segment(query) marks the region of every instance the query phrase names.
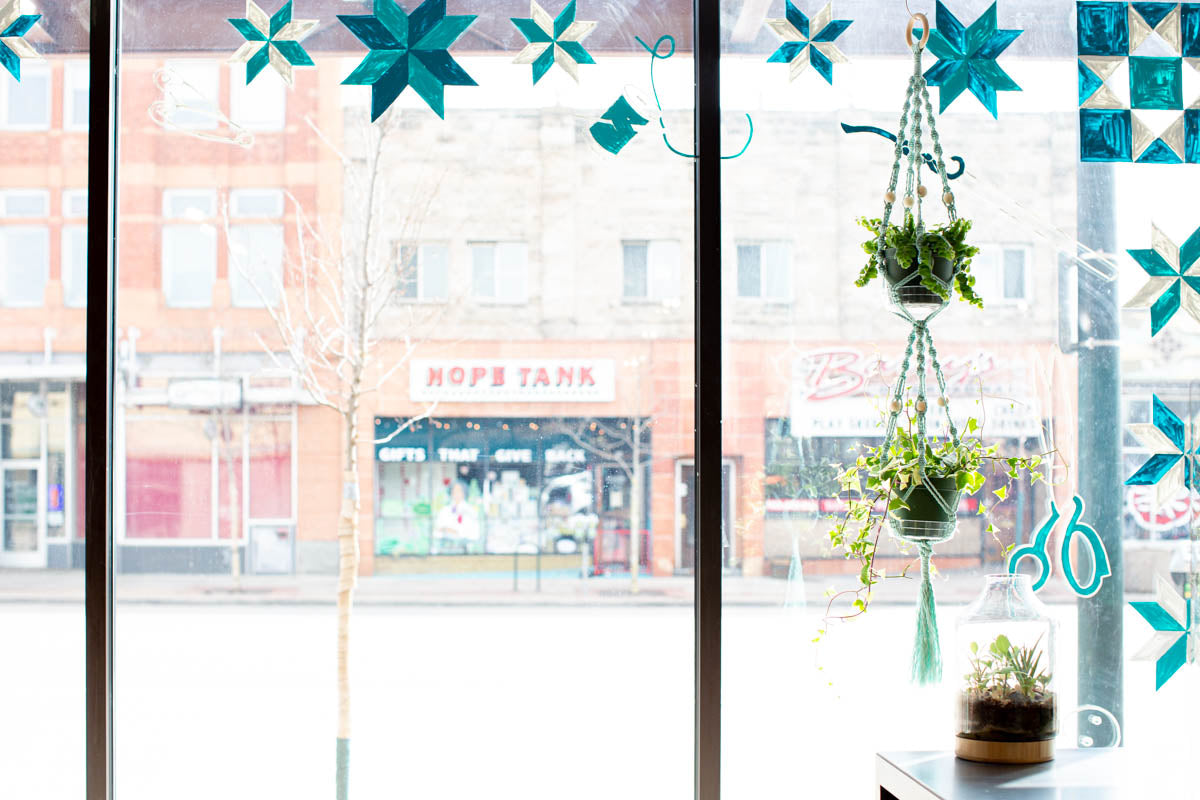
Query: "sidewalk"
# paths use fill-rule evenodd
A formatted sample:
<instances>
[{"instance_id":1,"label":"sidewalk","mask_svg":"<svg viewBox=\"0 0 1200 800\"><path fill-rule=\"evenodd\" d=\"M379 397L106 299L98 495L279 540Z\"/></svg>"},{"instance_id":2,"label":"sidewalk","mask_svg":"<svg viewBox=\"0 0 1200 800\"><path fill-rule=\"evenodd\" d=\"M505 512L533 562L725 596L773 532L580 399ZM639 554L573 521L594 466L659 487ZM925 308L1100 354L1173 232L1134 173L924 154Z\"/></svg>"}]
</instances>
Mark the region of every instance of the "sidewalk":
<instances>
[{"instance_id":1,"label":"sidewalk","mask_svg":"<svg viewBox=\"0 0 1200 800\"><path fill-rule=\"evenodd\" d=\"M542 575L539 589L535 572L519 572L515 590L513 575L377 576L359 578L354 600L358 606L562 606L566 607L661 606L691 607L694 598L692 577L640 577L635 595L628 575L586 578ZM333 606L336 601L336 578L322 575L243 576L237 588L229 575L133 574L115 577L117 604L168 605L228 605ZM790 587L786 579L729 575L723 580L723 601L727 607L763 607L804 606L823 609L828 601L827 590L841 591L855 588L855 577L819 574L808 576L802 586ZM83 571L37 570L0 570L0 604L83 604ZM959 571L935 579L934 590L939 602L964 603L974 598L982 585L982 573ZM876 602L883 605L916 603L919 582L914 579L896 579L877 590ZM1047 603L1073 602L1074 597L1060 581L1052 581L1039 595Z\"/></svg>"}]
</instances>

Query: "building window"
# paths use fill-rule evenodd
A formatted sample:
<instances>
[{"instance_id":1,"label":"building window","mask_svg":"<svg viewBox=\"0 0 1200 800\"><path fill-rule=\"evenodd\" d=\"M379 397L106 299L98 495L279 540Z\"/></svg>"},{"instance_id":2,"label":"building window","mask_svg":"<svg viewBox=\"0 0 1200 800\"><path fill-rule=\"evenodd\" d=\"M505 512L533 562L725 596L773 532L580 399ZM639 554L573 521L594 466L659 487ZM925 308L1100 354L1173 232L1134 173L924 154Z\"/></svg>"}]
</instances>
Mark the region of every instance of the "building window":
<instances>
[{"instance_id":1,"label":"building window","mask_svg":"<svg viewBox=\"0 0 1200 800\"><path fill-rule=\"evenodd\" d=\"M49 65L33 63L24 59L21 66L21 82L13 81L9 75L3 82L3 124L5 128L21 130L44 130L50 127L51 90Z\"/></svg>"},{"instance_id":2,"label":"building window","mask_svg":"<svg viewBox=\"0 0 1200 800\"><path fill-rule=\"evenodd\" d=\"M402 300L446 300L449 295L449 248L442 244L400 244L396 246L397 283L396 296Z\"/></svg>"},{"instance_id":3,"label":"building window","mask_svg":"<svg viewBox=\"0 0 1200 800\"><path fill-rule=\"evenodd\" d=\"M87 227L85 222L65 222L62 231L61 278L63 288L64 304L68 307L81 308L86 306L87 294ZM80 220L86 218L87 208L87 190L68 190L63 193L62 217L66 220Z\"/></svg>"},{"instance_id":4,"label":"building window","mask_svg":"<svg viewBox=\"0 0 1200 800\"><path fill-rule=\"evenodd\" d=\"M281 131L284 127L287 103L287 86L272 69L265 70L250 84L245 83L245 65L238 64L231 66L230 117L234 124L250 130L261 131Z\"/></svg>"},{"instance_id":5,"label":"building window","mask_svg":"<svg viewBox=\"0 0 1200 800\"><path fill-rule=\"evenodd\" d=\"M477 299L493 302L521 304L527 302L528 247L523 243L473 243L471 247L472 257L472 295Z\"/></svg>"},{"instance_id":6,"label":"building window","mask_svg":"<svg viewBox=\"0 0 1200 800\"><path fill-rule=\"evenodd\" d=\"M168 61L165 66L168 79L168 90L176 103L168 118L169 124L185 129L199 130L217 128L220 120L219 99L219 72L218 63L210 61Z\"/></svg>"},{"instance_id":7,"label":"building window","mask_svg":"<svg viewBox=\"0 0 1200 800\"><path fill-rule=\"evenodd\" d=\"M1029 302L1030 296L1029 275L1030 247L1021 245L988 246L984 245L972 261L972 271L977 277L979 294L988 302L999 304L1016 304Z\"/></svg>"},{"instance_id":8,"label":"building window","mask_svg":"<svg viewBox=\"0 0 1200 800\"><path fill-rule=\"evenodd\" d=\"M87 61L68 61L65 66L64 75L63 110L63 127L67 130L87 130L89 123L90 67Z\"/></svg>"},{"instance_id":9,"label":"building window","mask_svg":"<svg viewBox=\"0 0 1200 800\"><path fill-rule=\"evenodd\" d=\"M737 288L739 297L761 299L769 302L792 303L791 255L789 242L778 242L744 243L737 245Z\"/></svg>"},{"instance_id":10,"label":"building window","mask_svg":"<svg viewBox=\"0 0 1200 800\"><path fill-rule=\"evenodd\" d=\"M162 277L164 296L168 307L185 308L211 307L213 302L213 288L216 272L216 232L212 222L215 211L215 191L199 189L195 190L168 190L164 192L164 217L170 221L163 225Z\"/></svg>"},{"instance_id":11,"label":"building window","mask_svg":"<svg viewBox=\"0 0 1200 800\"><path fill-rule=\"evenodd\" d=\"M663 300L678 299L680 295L680 243L673 241L624 241L623 245L623 297L627 300Z\"/></svg>"},{"instance_id":12,"label":"building window","mask_svg":"<svg viewBox=\"0 0 1200 800\"><path fill-rule=\"evenodd\" d=\"M46 287L49 275L49 229L47 223L49 196L46 190L14 190L3 192L0 199L5 225L0 230L0 257L2 257L3 285L0 295L0 304L6 307L38 307L44 304Z\"/></svg>"},{"instance_id":13,"label":"building window","mask_svg":"<svg viewBox=\"0 0 1200 800\"><path fill-rule=\"evenodd\" d=\"M232 302L235 307L262 307L277 303L282 290L284 250L284 234L282 222L278 221L283 215L283 192L276 189L241 189L230 192L230 216L240 221L230 226L230 281Z\"/></svg>"}]
</instances>

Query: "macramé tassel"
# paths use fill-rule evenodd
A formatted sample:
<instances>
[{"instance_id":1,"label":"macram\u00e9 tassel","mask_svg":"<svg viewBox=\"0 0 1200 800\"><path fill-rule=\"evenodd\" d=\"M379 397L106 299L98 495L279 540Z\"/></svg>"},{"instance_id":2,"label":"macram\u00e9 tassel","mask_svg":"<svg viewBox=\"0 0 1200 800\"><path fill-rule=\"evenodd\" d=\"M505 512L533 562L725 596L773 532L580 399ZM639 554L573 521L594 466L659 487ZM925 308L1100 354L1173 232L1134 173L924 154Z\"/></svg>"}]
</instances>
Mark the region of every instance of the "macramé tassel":
<instances>
[{"instance_id":1,"label":"macram\u00e9 tassel","mask_svg":"<svg viewBox=\"0 0 1200 800\"><path fill-rule=\"evenodd\" d=\"M921 559L921 594L912 664L912 681L921 686L939 683L942 677L942 662L933 591L930 575L930 563L932 548L930 544L924 543L918 545Z\"/></svg>"}]
</instances>

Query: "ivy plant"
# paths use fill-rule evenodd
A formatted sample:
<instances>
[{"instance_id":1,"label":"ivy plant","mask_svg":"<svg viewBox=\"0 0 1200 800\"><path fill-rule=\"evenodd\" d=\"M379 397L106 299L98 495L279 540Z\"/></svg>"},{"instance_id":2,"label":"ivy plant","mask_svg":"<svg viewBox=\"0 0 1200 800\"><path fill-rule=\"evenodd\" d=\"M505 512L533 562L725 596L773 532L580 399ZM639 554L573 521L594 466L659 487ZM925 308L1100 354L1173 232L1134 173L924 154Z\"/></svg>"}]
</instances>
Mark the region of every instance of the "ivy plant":
<instances>
[{"instance_id":1,"label":"ivy plant","mask_svg":"<svg viewBox=\"0 0 1200 800\"><path fill-rule=\"evenodd\" d=\"M954 263L952 285L961 300L982 309L983 303L974 288L976 277L969 272L972 259L980 250L967 242L966 237L972 226L972 221L962 218L926 229L919 229L912 213L906 213L902 225L890 223L885 228L882 219L859 218L857 223L873 235L861 245L869 257L856 280L856 286L864 287L879 275L881 241L883 250L895 248L897 261L903 265L916 264L921 283L925 288L946 300L951 298L951 290L935 278L933 268L934 258L944 258Z\"/></svg>"},{"instance_id":2,"label":"ivy plant","mask_svg":"<svg viewBox=\"0 0 1200 800\"><path fill-rule=\"evenodd\" d=\"M1004 476L1004 484L992 491L993 505L1006 500L1013 483L1024 478L1032 485L1046 478L1039 468L1053 452L1024 457L1004 457L996 444L984 444L979 423L975 418L968 418L965 435L956 443L949 438L921 437L913 428L913 419L898 425L890 445L866 446L853 464L839 472L838 481L847 501L846 511L834 517L828 536L834 551L859 562L859 579L857 588L833 594L829 600L826 618L850 618L866 612L875 585L887 577L886 571L875 567L875 555L885 522L896 510L909 508L902 496L907 489L928 479L952 478L958 491L971 496L978 493L990 475ZM850 614L832 615L833 604L847 595L853 595ZM980 501L977 514L986 517L990 510L988 503ZM996 538L995 526L989 521L984 531ZM923 448L925 459L924 472L920 466L920 453ZM907 568L898 577L906 577Z\"/></svg>"}]
</instances>

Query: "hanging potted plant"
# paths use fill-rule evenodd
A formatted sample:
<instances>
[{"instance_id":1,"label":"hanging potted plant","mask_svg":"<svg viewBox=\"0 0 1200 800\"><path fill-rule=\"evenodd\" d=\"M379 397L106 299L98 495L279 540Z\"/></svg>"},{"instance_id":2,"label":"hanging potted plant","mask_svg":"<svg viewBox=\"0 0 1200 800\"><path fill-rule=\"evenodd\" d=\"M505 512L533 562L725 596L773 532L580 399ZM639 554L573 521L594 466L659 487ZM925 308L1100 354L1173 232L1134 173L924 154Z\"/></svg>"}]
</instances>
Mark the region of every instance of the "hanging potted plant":
<instances>
[{"instance_id":1,"label":"hanging potted plant","mask_svg":"<svg viewBox=\"0 0 1200 800\"><path fill-rule=\"evenodd\" d=\"M949 437L934 437L923 434L923 421L913 411L915 404L910 399L904 424L894 424L883 444L865 448L853 464L840 472L838 480L847 502L845 513L835 517L828 536L835 551L860 562L858 587L831 596L827 611L827 618L851 618L867 611L874 587L888 575L874 563L885 524L895 538L918 547L922 572L922 601L918 617L917 645L914 650L913 677L918 683L936 682L941 676L940 653L929 573L932 546L950 539L956 530L962 497L979 494L990 476L1003 477L1003 483L978 503L976 514L986 516L995 505L1006 500L1016 480L1027 479L1031 485L1045 479L1038 469L1050 453L1021 457L1004 457L996 444L984 444L977 419L967 419L966 436L959 437L951 422ZM850 612L838 615L833 612L834 604L846 599L851 594ZM995 527L989 520L984 533L995 536ZM907 569L897 577L907 577Z\"/></svg>"},{"instance_id":2,"label":"hanging potted plant","mask_svg":"<svg viewBox=\"0 0 1200 800\"><path fill-rule=\"evenodd\" d=\"M974 289L975 278L970 271L971 260L980 250L965 240L973 222L962 217L922 230L913 214L906 211L902 225L886 224L880 219L858 218L858 224L873 234L861 245L869 257L856 279L857 287L864 287L879 275L881 262L884 269L884 278L898 293L899 298L904 304L938 306L951 299L952 288L961 300L982 309L983 301Z\"/></svg>"}]
</instances>

